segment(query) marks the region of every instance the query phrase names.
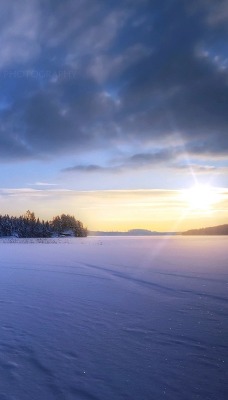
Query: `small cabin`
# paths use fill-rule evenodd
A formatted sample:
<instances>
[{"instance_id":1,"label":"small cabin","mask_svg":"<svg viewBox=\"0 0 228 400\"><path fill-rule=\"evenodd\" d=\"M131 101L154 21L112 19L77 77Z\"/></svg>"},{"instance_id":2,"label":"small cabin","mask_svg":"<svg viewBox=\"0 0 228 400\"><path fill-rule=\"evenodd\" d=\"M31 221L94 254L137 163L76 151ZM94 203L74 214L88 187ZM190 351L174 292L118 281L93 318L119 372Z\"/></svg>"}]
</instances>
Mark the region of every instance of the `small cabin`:
<instances>
[{"instance_id":1,"label":"small cabin","mask_svg":"<svg viewBox=\"0 0 228 400\"><path fill-rule=\"evenodd\" d=\"M65 230L60 233L60 237L73 237L75 236L73 231L72 229L69 229Z\"/></svg>"}]
</instances>

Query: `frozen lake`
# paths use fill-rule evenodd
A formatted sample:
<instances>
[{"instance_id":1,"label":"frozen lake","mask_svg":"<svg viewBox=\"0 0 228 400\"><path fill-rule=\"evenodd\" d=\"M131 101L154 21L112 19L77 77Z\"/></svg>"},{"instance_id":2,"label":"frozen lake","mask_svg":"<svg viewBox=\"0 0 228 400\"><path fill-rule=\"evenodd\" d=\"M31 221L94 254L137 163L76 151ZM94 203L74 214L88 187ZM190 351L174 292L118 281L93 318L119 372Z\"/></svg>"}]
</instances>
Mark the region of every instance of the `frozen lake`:
<instances>
[{"instance_id":1,"label":"frozen lake","mask_svg":"<svg viewBox=\"0 0 228 400\"><path fill-rule=\"evenodd\" d=\"M0 400L6 400L177 400L224 400L228 398L228 261L228 237L161 237L90 237L81 239L13 240L0 239Z\"/></svg>"}]
</instances>

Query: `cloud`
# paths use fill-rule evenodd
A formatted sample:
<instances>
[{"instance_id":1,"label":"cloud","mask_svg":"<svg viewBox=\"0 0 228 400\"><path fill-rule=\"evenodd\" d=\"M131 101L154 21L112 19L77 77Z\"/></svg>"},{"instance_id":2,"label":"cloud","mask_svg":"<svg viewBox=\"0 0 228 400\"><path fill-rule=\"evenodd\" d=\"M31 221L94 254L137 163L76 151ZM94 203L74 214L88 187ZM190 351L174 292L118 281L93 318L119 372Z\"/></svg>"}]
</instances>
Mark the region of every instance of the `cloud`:
<instances>
[{"instance_id":1,"label":"cloud","mask_svg":"<svg viewBox=\"0 0 228 400\"><path fill-rule=\"evenodd\" d=\"M197 6L188 6L189 2L162 3L146 1L124 1L120 3L92 1L77 2L70 0L63 2L41 2L33 1L3 2L0 6L0 11L4 10L0 45L2 95L9 106L5 109L0 110L1 134L1 161L11 160L56 158L61 154L84 154L86 158L95 149L118 154L119 149L130 144L135 148L131 155L126 152L118 165L102 166L99 162L92 164L76 165L66 170L97 171L109 171L138 168L164 163L170 163L177 155L166 151L167 143L174 143L178 135L189 156L202 155L226 156L228 150L227 119L228 88L226 67L220 68L214 57L225 57L223 18L226 14L226 6L223 0L213 15L213 1L206 10L204 0ZM10 70L23 72L19 75L10 75ZM30 70L37 72L29 75L25 72ZM156 154L156 147L162 150ZM155 151L148 151L154 146ZM4 20L11 21L5 25Z\"/></svg>"},{"instance_id":2,"label":"cloud","mask_svg":"<svg viewBox=\"0 0 228 400\"><path fill-rule=\"evenodd\" d=\"M8 126L3 125L0 129L0 157L1 161L6 162L12 160L18 161L19 160L27 160L32 158L32 155L28 146L24 143L23 138L18 135L14 132L10 131L7 130Z\"/></svg>"},{"instance_id":3,"label":"cloud","mask_svg":"<svg viewBox=\"0 0 228 400\"><path fill-rule=\"evenodd\" d=\"M25 188L12 189L6 188L0 188L0 199L6 208L5 200L14 203L16 197L23 210L27 207L28 209L29 202L31 202L29 207L35 205L35 209L40 206L39 202L42 197L42 203L50 204L51 207L49 211L53 212L52 207L55 204L61 204L61 207L66 207L66 204L73 208L75 213L75 204L77 204L79 208L88 209L100 208L101 207L109 208L111 203L114 207L127 206L131 203L132 205L139 206L146 205L151 206L152 201L154 206L161 206L161 204L176 204L182 202L181 198L179 198L180 190L164 190L160 189L146 190L107 190L81 191L61 189L55 189L45 188L41 189ZM223 189L223 195L226 196L227 191Z\"/></svg>"},{"instance_id":4,"label":"cloud","mask_svg":"<svg viewBox=\"0 0 228 400\"><path fill-rule=\"evenodd\" d=\"M37 1L33 0L16 1L14 0L10 1L4 0L1 1L0 10L1 17L0 18L0 69L28 62L37 57L40 51L39 34L39 16L40 18Z\"/></svg>"},{"instance_id":5,"label":"cloud","mask_svg":"<svg viewBox=\"0 0 228 400\"><path fill-rule=\"evenodd\" d=\"M190 171L193 170L199 172L208 172L215 171L217 168L215 166L211 165L205 165L193 164L185 165L187 164L184 164L180 165L175 165L175 168L182 170L183 169L189 169Z\"/></svg>"},{"instance_id":6,"label":"cloud","mask_svg":"<svg viewBox=\"0 0 228 400\"><path fill-rule=\"evenodd\" d=\"M93 78L99 83L102 83L109 80L117 77L133 65L138 63L139 60L146 59L152 52L152 48L148 47L141 43L131 46L124 50L122 54L119 54L112 56L105 54L100 54L93 58L88 66L88 74Z\"/></svg>"},{"instance_id":7,"label":"cloud","mask_svg":"<svg viewBox=\"0 0 228 400\"><path fill-rule=\"evenodd\" d=\"M198 164L189 163L191 164L174 164L173 167L174 169L182 171L186 171L190 174L208 174L212 175L219 174L227 174L228 170L228 167L226 166L205 165Z\"/></svg>"},{"instance_id":8,"label":"cloud","mask_svg":"<svg viewBox=\"0 0 228 400\"><path fill-rule=\"evenodd\" d=\"M120 157L116 160L112 161L109 166L103 166L95 164L77 165L70 167L65 168L61 171L65 173L72 172L96 173L103 172L116 173L123 172L127 170L132 170L153 168L156 166L160 166L175 158L178 153L176 149L162 149L156 151L152 153L137 153L132 155L128 157Z\"/></svg>"},{"instance_id":9,"label":"cloud","mask_svg":"<svg viewBox=\"0 0 228 400\"><path fill-rule=\"evenodd\" d=\"M129 165L136 166L151 165L159 163L162 163L172 159L175 155L175 151L171 149L161 149L163 150L158 150L152 153L137 153L133 155L126 160L126 164Z\"/></svg>"},{"instance_id":10,"label":"cloud","mask_svg":"<svg viewBox=\"0 0 228 400\"><path fill-rule=\"evenodd\" d=\"M205 14L205 19L209 26L222 26L224 25L227 29L228 15L228 5L226 0L221 0L216 2L213 0L198 0L197 2L193 2L193 10L204 10Z\"/></svg>"},{"instance_id":11,"label":"cloud","mask_svg":"<svg viewBox=\"0 0 228 400\"><path fill-rule=\"evenodd\" d=\"M45 186L43 187L48 186L55 186L59 185L55 183L41 182L36 182L33 184L31 185L38 186Z\"/></svg>"},{"instance_id":12,"label":"cloud","mask_svg":"<svg viewBox=\"0 0 228 400\"><path fill-rule=\"evenodd\" d=\"M65 168L61 171L64 172L83 172L87 173L100 172L118 172L120 169L120 167L113 168L111 167L103 167L99 165L91 164L87 165L76 165L72 167Z\"/></svg>"}]
</instances>

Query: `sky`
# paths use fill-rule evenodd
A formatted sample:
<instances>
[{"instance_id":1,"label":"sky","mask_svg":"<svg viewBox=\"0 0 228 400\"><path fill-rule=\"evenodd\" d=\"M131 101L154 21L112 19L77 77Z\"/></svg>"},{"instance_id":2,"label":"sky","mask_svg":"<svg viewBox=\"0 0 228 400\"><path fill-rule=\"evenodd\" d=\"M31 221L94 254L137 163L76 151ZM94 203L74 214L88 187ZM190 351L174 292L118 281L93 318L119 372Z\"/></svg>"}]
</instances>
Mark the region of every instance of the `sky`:
<instances>
[{"instance_id":1,"label":"sky","mask_svg":"<svg viewBox=\"0 0 228 400\"><path fill-rule=\"evenodd\" d=\"M49 219L62 212L74 215L92 230L125 230L136 228L171 231L228 223L228 160L228 52L227 48L228 30L228 4L226 0L115 0L1 0L0 7L0 214L22 215L28 208L41 217Z\"/></svg>"}]
</instances>

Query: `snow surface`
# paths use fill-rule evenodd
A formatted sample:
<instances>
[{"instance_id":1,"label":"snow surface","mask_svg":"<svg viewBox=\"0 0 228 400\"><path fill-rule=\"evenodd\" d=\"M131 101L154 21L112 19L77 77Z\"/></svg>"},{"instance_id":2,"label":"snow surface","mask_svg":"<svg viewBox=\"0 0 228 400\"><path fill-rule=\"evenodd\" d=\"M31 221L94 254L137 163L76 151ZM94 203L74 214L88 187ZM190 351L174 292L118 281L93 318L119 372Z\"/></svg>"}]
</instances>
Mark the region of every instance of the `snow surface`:
<instances>
[{"instance_id":1,"label":"snow surface","mask_svg":"<svg viewBox=\"0 0 228 400\"><path fill-rule=\"evenodd\" d=\"M158 400L162 399L179 400L224 400L228 398L227 360L228 352L228 312L227 281L228 273L227 260L228 238L224 237L98 237L90 237L81 239L0 239L0 400L120 400Z\"/></svg>"}]
</instances>

